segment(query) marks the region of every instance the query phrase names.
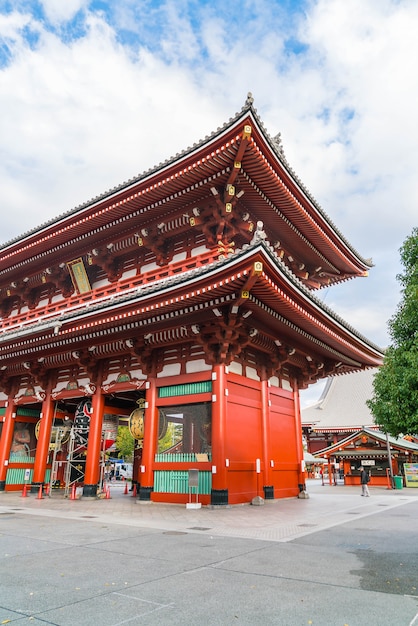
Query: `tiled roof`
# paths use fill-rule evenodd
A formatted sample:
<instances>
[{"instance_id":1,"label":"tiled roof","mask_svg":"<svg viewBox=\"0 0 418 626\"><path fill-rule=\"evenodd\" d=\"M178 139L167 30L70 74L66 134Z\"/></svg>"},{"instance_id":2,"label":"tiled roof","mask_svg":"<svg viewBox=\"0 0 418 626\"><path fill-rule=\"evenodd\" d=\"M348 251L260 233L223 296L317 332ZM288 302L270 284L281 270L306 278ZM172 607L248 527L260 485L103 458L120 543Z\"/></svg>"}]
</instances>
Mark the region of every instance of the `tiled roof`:
<instances>
[{"instance_id":1,"label":"tiled roof","mask_svg":"<svg viewBox=\"0 0 418 626\"><path fill-rule=\"evenodd\" d=\"M248 94L245 104L238 112L214 132L191 146L144 172L100 194L95 197L7 242L0 244L0 251L7 250L22 241L35 235L39 235L44 230L56 226L62 221L85 212L98 203L112 198L116 199L120 194L153 177L159 172L170 167L192 155L225 134L248 116L255 122L262 136L283 168L318 214L324 219L339 240L358 260L364 267L368 268L373 266L371 259L364 259L346 239L290 166L283 153L280 139L271 137L253 105L252 95Z\"/></svg>"},{"instance_id":2,"label":"tiled roof","mask_svg":"<svg viewBox=\"0 0 418 626\"><path fill-rule=\"evenodd\" d=\"M371 439L373 439L383 444L389 443L392 448L401 449L407 451L407 452L418 453L418 444L405 439L388 436L381 431L365 428L356 432L349 435L349 436L333 445L318 451L316 454L321 455L334 453L336 455L344 456L344 454L353 453L369 456L378 454L381 451L371 448L372 449L360 448L357 450L348 449L344 450L345 447L350 445L354 441L364 434Z\"/></svg>"},{"instance_id":3,"label":"tiled roof","mask_svg":"<svg viewBox=\"0 0 418 626\"><path fill-rule=\"evenodd\" d=\"M301 410L302 424L310 424L313 428L324 429L339 429L346 427L350 429L375 426L373 417L366 404L366 400L371 399L373 392L373 379L376 369L369 369L362 371L334 377L328 379L320 399L313 405Z\"/></svg>"},{"instance_id":4,"label":"tiled roof","mask_svg":"<svg viewBox=\"0 0 418 626\"><path fill-rule=\"evenodd\" d=\"M190 270L138 287L90 302L85 306L69 309L55 316L48 316L47 320L37 320L23 328L13 329L3 332L0 341L7 341L14 337L20 337L26 333L36 333L45 328L52 328L57 325L76 318L83 318L98 311L111 310L127 303L136 302L147 296L163 290L172 289L180 285L184 285L189 281L201 279L225 266L233 265L241 258L253 254L260 250L267 254L279 272L291 282L294 288L298 289L319 310L326 314L343 329L373 351L381 354L381 348L371 342L346 322L327 306L313 292L306 288L303 284L279 258L271 246L263 241L248 244L244 249L236 251L225 258L201 267L196 267ZM326 389L333 382L329 379ZM346 377L338 377L342 379Z\"/></svg>"}]
</instances>

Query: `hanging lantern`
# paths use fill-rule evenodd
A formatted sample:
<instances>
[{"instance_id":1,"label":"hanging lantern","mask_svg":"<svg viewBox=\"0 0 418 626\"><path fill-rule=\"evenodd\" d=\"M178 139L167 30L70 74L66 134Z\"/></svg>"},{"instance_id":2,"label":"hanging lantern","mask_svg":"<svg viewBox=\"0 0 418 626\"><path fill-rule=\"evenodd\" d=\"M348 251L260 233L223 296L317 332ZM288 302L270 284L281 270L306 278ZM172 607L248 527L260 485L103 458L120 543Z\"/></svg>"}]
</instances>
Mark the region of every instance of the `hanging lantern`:
<instances>
[{"instance_id":1,"label":"hanging lantern","mask_svg":"<svg viewBox=\"0 0 418 626\"><path fill-rule=\"evenodd\" d=\"M135 440L142 441L144 437L144 419L145 405L145 401L142 397L141 399L137 401L138 407L130 414L129 421L129 431Z\"/></svg>"}]
</instances>

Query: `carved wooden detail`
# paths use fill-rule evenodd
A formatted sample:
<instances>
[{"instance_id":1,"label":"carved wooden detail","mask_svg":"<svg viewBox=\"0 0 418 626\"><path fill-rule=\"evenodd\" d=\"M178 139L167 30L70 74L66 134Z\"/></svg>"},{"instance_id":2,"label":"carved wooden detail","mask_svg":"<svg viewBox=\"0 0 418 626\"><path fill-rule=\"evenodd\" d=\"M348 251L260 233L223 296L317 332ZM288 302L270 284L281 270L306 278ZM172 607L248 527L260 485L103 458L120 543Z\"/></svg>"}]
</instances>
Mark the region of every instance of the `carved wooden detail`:
<instances>
[{"instance_id":1,"label":"carved wooden detail","mask_svg":"<svg viewBox=\"0 0 418 626\"><path fill-rule=\"evenodd\" d=\"M89 266L93 266L96 265L102 268L106 275L110 283L117 282L121 277L123 273L123 259L115 255L113 245L109 244L106 248L94 249L88 254L87 261Z\"/></svg>"}]
</instances>

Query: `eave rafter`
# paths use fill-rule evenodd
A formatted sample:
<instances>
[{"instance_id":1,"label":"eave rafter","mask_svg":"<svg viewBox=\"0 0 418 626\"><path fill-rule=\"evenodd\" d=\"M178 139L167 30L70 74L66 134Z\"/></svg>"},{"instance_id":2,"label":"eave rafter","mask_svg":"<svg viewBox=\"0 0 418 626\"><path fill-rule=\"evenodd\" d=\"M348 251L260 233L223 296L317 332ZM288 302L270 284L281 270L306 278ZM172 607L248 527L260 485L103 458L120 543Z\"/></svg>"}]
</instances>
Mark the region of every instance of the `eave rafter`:
<instances>
[{"instance_id":1,"label":"eave rafter","mask_svg":"<svg viewBox=\"0 0 418 626\"><path fill-rule=\"evenodd\" d=\"M220 148L188 160L180 170L176 164L153 180L142 179L130 189L122 190L114 196L86 207L79 215L68 217L36 236L29 237L18 246L4 251L0 268L0 283L8 290L7 275L11 283L14 274L21 274L28 262L32 271L37 268L37 263L48 263L51 268L55 261L66 255L65 251L77 246L77 257L91 254L91 245L99 244L94 249L99 249L101 265L112 281L117 280L121 261L115 254L110 255L106 250L107 246L117 244L119 238L123 239L136 231L139 218L147 235L136 234L136 240L140 240L156 254L157 262L161 265L169 261L171 257L170 227L165 228L164 238L159 227L162 215L166 216L169 202L169 213L173 213L173 207L176 206L180 216L187 196L191 204L193 194L201 194L203 188L215 184L217 178L222 177L227 181L224 203L228 206L234 199L228 196L228 190L233 189L233 183L239 171L239 160L247 147L250 127L244 127L243 132L227 140ZM144 219L148 213L155 213L154 222ZM177 223L175 233L179 234L179 226L184 228L188 223L180 225L173 214ZM245 225L243 231L251 230L251 225ZM227 208L224 219L228 220L230 216ZM223 234L223 241L228 241L228 234ZM93 254L94 263L100 264ZM75 255L70 252L68 261ZM234 229L242 228L234 225Z\"/></svg>"},{"instance_id":2,"label":"eave rafter","mask_svg":"<svg viewBox=\"0 0 418 626\"><path fill-rule=\"evenodd\" d=\"M264 204L274 211L292 235L297 237L303 247L310 251L310 256L312 260L310 264L298 257L297 246L292 246L292 249L272 232L268 232L269 238L272 241L277 253L292 270L300 278L310 287L315 289L322 286L327 286L332 283L339 282L344 278L338 268L330 262L329 258L325 257L285 214L281 209L279 205L273 202L257 185L251 178L247 172L242 172L248 183L262 202ZM350 279L354 274L345 276Z\"/></svg>"},{"instance_id":3,"label":"eave rafter","mask_svg":"<svg viewBox=\"0 0 418 626\"><path fill-rule=\"evenodd\" d=\"M218 268L213 274L209 267L203 270L209 274L196 280L194 287L186 281L161 281L162 293L147 286L145 291L137 290L137 299L119 301L110 299L107 307L94 309L85 308L67 317L61 315L59 323L53 319L46 322L45 328L33 325L33 335L29 326L25 334L10 332L11 341L0 343L0 353L6 361L14 362L27 356L32 360L44 355L50 357L63 352L71 355L72 350L85 349L93 344L99 347L98 359L105 355L101 348L118 338L122 341L134 337L150 335L154 350L167 345L167 337L163 334L166 329L188 327L184 340L197 339L192 335L199 335L214 363L221 358L228 360L241 351L251 343L257 350L270 355L278 367L286 363L298 369L302 378L312 380L341 367L341 371L362 368L362 363L379 364L380 356L373 355L333 322L316 309L308 310L306 301L284 282L278 278L273 255L266 265L266 256L240 254L235 258L242 259L232 272L229 265L233 260L213 266ZM251 326L245 320L252 313ZM173 335L173 342L179 341L179 337ZM215 332L216 323L222 329Z\"/></svg>"},{"instance_id":4,"label":"eave rafter","mask_svg":"<svg viewBox=\"0 0 418 626\"><path fill-rule=\"evenodd\" d=\"M11 283L16 273L21 275L29 261L32 268L49 257L50 266L69 248L77 247L81 256L88 253L88 245L105 245L116 238L116 232L128 233L132 226L151 212L160 220L162 213L167 213L167 203L181 205L185 198L220 177L224 179L226 189L231 189L242 176L263 178L263 187L274 205L281 206L291 222L299 223L299 230L310 241L316 241L317 250L332 249L336 262L332 262L329 257L303 270L310 273L317 267L322 267L317 276L312 278L310 286L314 288L361 274L361 262L318 208L273 145L255 111L250 106L223 128L191 149L135 179L127 182L41 228L36 234L30 233L17 243L13 242L3 250L0 268L0 282L7 289L7 275ZM290 247L285 254L295 259L293 270L305 263ZM235 197L226 195L221 200L227 205ZM165 256L167 251L161 249L160 241L156 251ZM338 271L326 266L330 263L339 266ZM231 214L226 212L224 217L227 222ZM224 243L231 243L225 234Z\"/></svg>"},{"instance_id":5,"label":"eave rafter","mask_svg":"<svg viewBox=\"0 0 418 626\"><path fill-rule=\"evenodd\" d=\"M177 205L177 215L181 215L186 196L195 194L198 199L202 194L202 187L216 183L219 177L227 177L229 167L218 170L212 169L204 179L190 176L190 185L180 186L184 181L180 174L171 176L145 187L143 182L138 191L111 204L102 203L98 206L89 207L84 215L71 223L53 227L41 237L31 239L17 248L9 252L5 251L2 255L0 266L0 283L3 289L7 288L14 275L18 276L29 270L39 272L46 263L51 267L61 262L63 256L73 258L76 250L76 256L83 256L88 254L97 241L100 247L113 243L116 247L118 241L122 241L138 232L138 221L146 227L156 225L161 221L161 216L167 214L167 203L171 207L169 212L173 212L172 205ZM179 178L175 192L164 186ZM150 221L150 214L154 216ZM137 201L140 196L141 202Z\"/></svg>"},{"instance_id":6,"label":"eave rafter","mask_svg":"<svg viewBox=\"0 0 418 626\"><path fill-rule=\"evenodd\" d=\"M259 188L256 182L262 175L262 188L264 193L276 207L281 207L281 213L286 216L288 222L298 228L306 241L315 242L316 248L326 252L327 263L338 267L341 274L348 277L365 275L369 266L357 256L342 238L330 221L325 218L319 209L292 178L276 157L270 158L264 139L259 135L257 140L255 136L251 139L250 148L247 154L251 155L249 161L245 163L245 173L251 179L254 186Z\"/></svg>"}]
</instances>

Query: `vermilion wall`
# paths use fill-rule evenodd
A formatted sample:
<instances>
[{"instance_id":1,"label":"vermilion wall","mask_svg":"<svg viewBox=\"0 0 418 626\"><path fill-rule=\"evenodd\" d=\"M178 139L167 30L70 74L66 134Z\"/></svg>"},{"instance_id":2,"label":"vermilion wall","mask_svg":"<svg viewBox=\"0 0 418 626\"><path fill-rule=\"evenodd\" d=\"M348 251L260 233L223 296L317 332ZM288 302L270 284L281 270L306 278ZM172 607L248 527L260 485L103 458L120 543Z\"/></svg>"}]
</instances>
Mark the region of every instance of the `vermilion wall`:
<instances>
[{"instance_id":1,"label":"vermilion wall","mask_svg":"<svg viewBox=\"0 0 418 626\"><path fill-rule=\"evenodd\" d=\"M257 495L263 496L263 475L256 473L256 459L262 459L261 403L260 383L232 374L228 378L227 416L225 450L225 458L229 461L228 474L228 486L229 502L233 504L250 501Z\"/></svg>"},{"instance_id":2,"label":"vermilion wall","mask_svg":"<svg viewBox=\"0 0 418 626\"><path fill-rule=\"evenodd\" d=\"M301 433L296 424L295 408L293 397L293 392L271 387L270 392L270 452L274 465L272 473L275 498L295 496L299 494L298 481L298 472L300 464L297 453L298 448L297 437L301 437Z\"/></svg>"},{"instance_id":3,"label":"vermilion wall","mask_svg":"<svg viewBox=\"0 0 418 626\"><path fill-rule=\"evenodd\" d=\"M295 497L298 493L300 460L298 456L298 449L302 450L300 426L296 424L295 407L293 392L273 387L268 387L268 395L270 402L267 419L263 420L262 409L262 383L230 372L227 376L226 412L223 467L226 469L228 496L228 503L233 504L249 502L257 495L265 497L263 486L274 486L274 498ZM175 502L187 502L187 494L152 493L152 499L156 501ZM153 469L176 470L180 465L164 463L160 468L158 463L153 463ZM158 399L158 406L176 404L178 398ZM263 445L263 423L267 423L266 454ZM196 396L182 396L181 403L196 402ZM210 497L202 495L199 499L204 504L208 504ZM260 474L256 470L256 460L260 459ZM210 400L210 395L205 393L204 400ZM176 382L183 382L183 377L179 377ZM204 470L210 469L210 464L205 465ZM201 463L197 468L204 469Z\"/></svg>"},{"instance_id":4,"label":"vermilion wall","mask_svg":"<svg viewBox=\"0 0 418 626\"><path fill-rule=\"evenodd\" d=\"M296 423L293 392L271 387L269 389L270 405L269 431L267 437L267 464L270 468L272 460L274 465L270 470L270 475L266 476L264 470L265 465L264 461L261 404L261 383L234 375L228 375L227 415L225 457L229 461L228 474L229 503L247 502L257 495L264 497L263 485L274 486L274 497L279 498L297 496L299 492L298 483L299 466L297 437L301 438L301 432ZM256 474L256 459L260 459L261 474Z\"/></svg>"}]
</instances>

